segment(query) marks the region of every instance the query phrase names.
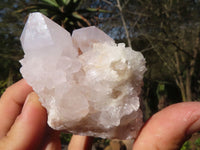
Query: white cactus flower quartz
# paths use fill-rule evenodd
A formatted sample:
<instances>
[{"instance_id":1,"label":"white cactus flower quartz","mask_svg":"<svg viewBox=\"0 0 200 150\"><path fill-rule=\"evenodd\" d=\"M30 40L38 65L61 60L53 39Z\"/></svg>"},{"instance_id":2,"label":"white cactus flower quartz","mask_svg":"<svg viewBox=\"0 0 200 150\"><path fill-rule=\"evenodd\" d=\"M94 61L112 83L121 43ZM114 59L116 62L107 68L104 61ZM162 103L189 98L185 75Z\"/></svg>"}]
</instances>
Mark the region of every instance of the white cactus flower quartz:
<instances>
[{"instance_id":1,"label":"white cactus flower quartz","mask_svg":"<svg viewBox=\"0 0 200 150\"><path fill-rule=\"evenodd\" d=\"M48 115L48 125L54 129L81 135L94 136L105 138L130 139L135 138L142 125L142 111L139 109L140 105L139 95L141 90L143 75L145 71L145 60L142 54L126 47L124 43L116 44L113 39L94 26L75 30L71 36L66 30L39 12L30 14L21 36L21 43L25 54L24 57L20 62L22 66L20 70L24 78L33 88L38 95L43 106L47 109Z\"/></svg>"}]
</instances>

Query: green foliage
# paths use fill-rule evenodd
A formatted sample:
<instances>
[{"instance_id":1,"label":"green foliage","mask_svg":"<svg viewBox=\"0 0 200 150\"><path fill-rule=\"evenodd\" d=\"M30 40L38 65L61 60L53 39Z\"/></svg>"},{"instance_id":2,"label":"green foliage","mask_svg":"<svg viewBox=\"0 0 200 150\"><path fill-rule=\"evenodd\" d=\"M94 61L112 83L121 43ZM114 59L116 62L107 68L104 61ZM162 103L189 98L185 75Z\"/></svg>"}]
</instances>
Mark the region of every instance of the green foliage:
<instances>
[{"instance_id":1,"label":"green foliage","mask_svg":"<svg viewBox=\"0 0 200 150\"><path fill-rule=\"evenodd\" d=\"M95 15L100 12L106 12L106 10L101 9L97 8L83 7L84 1L82 0L40 0L38 3L32 4L24 8L17 11L18 12L32 12L39 11L43 13L56 22L62 26L70 32L71 32L75 29L82 27L89 26L93 24L95 24L96 20L95 19Z\"/></svg>"},{"instance_id":2,"label":"green foliage","mask_svg":"<svg viewBox=\"0 0 200 150\"><path fill-rule=\"evenodd\" d=\"M191 146L189 145L191 145L190 142L191 141L186 141L183 145L180 150L190 150L191 148Z\"/></svg>"},{"instance_id":3,"label":"green foliage","mask_svg":"<svg viewBox=\"0 0 200 150\"><path fill-rule=\"evenodd\" d=\"M195 140L194 145L196 145L196 148L197 146L199 150L200 148L200 138L199 138Z\"/></svg>"},{"instance_id":4,"label":"green foliage","mask_svg":"<svg viewBox=\"0 0 200 150\"><path fill-rule=\"evenodd\" d=\"M186 141L182 146L180 150L200 150L200 138L197 138L195 141L191 140Z\"/></svg>"},{"instance_id":5,"label":"green foliage","mask_svg":"<svg viewBox=\"0 0 200 150\"><path fill-rule=\"evenodd\" d=\"M71 139L72 135L73 134L69 134L61 133L60 137L61 141L61 144L66 145L68 145Z\"/></svg>"},{"instance_id":6,"label":"green foliage","mask_svg":"<svg viewBox=\"0 0 200 150\"><path fill-rule=\"evenodd\" d=\"M2 80L1 82L0 80L0 95L2 95L5 90L7 86L7 81L6 80Z\"/></svg>"},{"instance_id":7,"label":"green foliage","mask_svg":"<svg viewBox=\"0 0 200 150\"><path fill-rule=\"evenodd\" d=\"M161 83L158 83L156 92L157 94L157 96L158 98L164 95L167 95L166 90L165 83L159 82Z\"/></svg>"},{"instance_id":8,"label":"green foliage","mask_svg":"<svg viewBox=\"0 0 200 150\"><path fill-rule=\"evenodd\" d=\"M21 77L19 73L19 68L20 66L18 60L22 58L23 56L23 52L22 52L19 40L23 25L23 20L24 18L23 13L20 17L18 14L14 13L14 11L22 7L24 7L24 4L26 4L26 0L18 0L14 1L10 0L3 0L1 1L0 10L1 8L0 15L0 65L0 95L5 89L5 88L12 84L14 82L20 79Z\"/></svg>"}]
</instances>

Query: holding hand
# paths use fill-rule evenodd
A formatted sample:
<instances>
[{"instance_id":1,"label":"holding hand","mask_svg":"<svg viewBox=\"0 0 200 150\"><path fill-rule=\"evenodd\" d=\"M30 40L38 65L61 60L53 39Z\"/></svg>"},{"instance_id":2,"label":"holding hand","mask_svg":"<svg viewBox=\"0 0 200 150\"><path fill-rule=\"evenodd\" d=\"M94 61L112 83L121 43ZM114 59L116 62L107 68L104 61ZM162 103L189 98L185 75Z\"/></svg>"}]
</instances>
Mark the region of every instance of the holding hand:
<instances>
[{"instance_id":1,"label":"holding hand","mask_svg":"<svg viewBox=\"0 0 200 150\"><path fill-rule=\"evenodd\" d=\"M58 132L54 131L48 127L47 122L47 113L38 100L38 96L33 92L31 87L24 80L20 80L20 81L14 84L5 91L0 100L0 149L5 150L57 150L61 149L61 146ZM133 150L156 150L154 149L163 150L175 150L179 149L184 142L188 138L195 132L200 130L200 102L188 102L186 103L181 103L172 105L155 114L146 122L134 144ZM71 150L85 150L91 148L91 138L82 136L73 136L68 149Z\"/></svg>"},{"instance_id":2,"label":"holding hand","mask_svg":"<svg viewBox=\"0 0 200 150\"><path fill-rule=\"evenodd\" d=\"M38 96L33 92L31 87L24 80L20 80L20 81L16 83L7 89L2 96L0 100L0 150L34 150L41 149L45 150L46 149L57 150L61 149L59 137L59 134L54 131L47 126L47 114L45 109L43 108L38 100Z\"/></svg>"}]
</instances>

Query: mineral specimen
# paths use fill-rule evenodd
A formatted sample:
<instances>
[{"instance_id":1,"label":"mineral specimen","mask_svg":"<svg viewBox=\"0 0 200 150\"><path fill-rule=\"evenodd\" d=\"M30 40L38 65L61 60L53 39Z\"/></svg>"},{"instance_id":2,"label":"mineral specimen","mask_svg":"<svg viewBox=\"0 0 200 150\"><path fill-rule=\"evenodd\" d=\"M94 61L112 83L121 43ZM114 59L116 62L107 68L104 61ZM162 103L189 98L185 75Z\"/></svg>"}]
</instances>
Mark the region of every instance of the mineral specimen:
<instances>
[{"instance_id":1,"label":"mineral specimen","mask_svg":"<svg viewBox=\"0 0 200 150\"><path fill-rule=\"evenodd\" d=\"M54 129L81 135L95 136L106 138L130 139L135 138L142 125L142 111L139 109L140 105L139 95L141 90L143 75L145 71L145 60L142 54L126 47L124 43L116 44L113 39L97 28L93 26L76 30L73 32L72 36L64 29L40 13L30 14L21 36L21 42L25 55L21 62L22 66L20 70L24 78L33 88L38 95L43 106L47 109L48 115L48 125Z\"/></svg>"}]
</instances>

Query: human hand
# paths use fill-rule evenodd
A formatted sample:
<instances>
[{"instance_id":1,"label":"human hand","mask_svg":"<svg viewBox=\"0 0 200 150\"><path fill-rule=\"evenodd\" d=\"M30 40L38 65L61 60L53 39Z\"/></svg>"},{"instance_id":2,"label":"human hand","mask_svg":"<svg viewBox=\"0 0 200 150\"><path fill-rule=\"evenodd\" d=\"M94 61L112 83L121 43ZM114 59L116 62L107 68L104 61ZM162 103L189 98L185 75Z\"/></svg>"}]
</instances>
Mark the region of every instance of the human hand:
<instances>
[{"instance_id":1,"label":"human hand","mask_svg":"<svg viewBox=\"0 0 200 150\"><path fill-rule=\"evenodd\" d=\"M47 126L47 114L45 109L41 105L36 94L32 92L31 88L23 79L7 89L0 99L0 117L1 121L0 126L0 149L13 150L41 150L52 150L56 149L57 150L61 149L59 137L59 133L55 132ZM162 150L174 150L178 149L187 138L195 132L200 130L200 102L189 102L185 103L181 103L172 105L166 108L152 116L145 125L142 129L135 142L132 150L142 150L146 149L151 150L157 149ZM81 150L90 149L91 145L91 138L82 136L73 136L69 146L69 150Z\"/></svg>"},{"instance_id":2,"label":"human hand","mask_svg":"<svg viewBox=\"0 0 200 150\"><path fill-rule=\"evenodd\" d=\"M200 103L198 102L183 102L181 103L175 104L168 107L157 113L150 118L144 126L141 131L133 146L133 150L146 150L144 149L153 150L178 150L186 140L190 138L192 134L200 130Z\"/></svg>"},{"instance_id":3,"label":"human hand","mask_svg":"<svg viewBox=\"0 0 200 150\"><path fill-rule=\"evenodd\" d=\"M32 88L24 81L26 80L21 80L14 84L5 91L0 100L0 149L3 150L57 150L61 149L60 141L59 138L59 134L48 127L47 122L47 114L45 109L41 105L36 94L32 92Z\"/></svg>"},{"instance_id":4,"label":"human hand","mask_svg":"<svg viewBox=\"0 0 200 150\"><path fill-rule=\"evenodd\" d=\"M149 119L141 130L133 146L133 150L178 150L187 139L195 132L199 131L200 129L200 103L198 102L182 102L184 103L180 103L172 105L155 114ZM83 150L88 149L89 142L87 137L77 136L73 136L73 137L69 145L70 150ZM83 148L83 144L81 145L76 144L79 143L85 143L86 147Z\"/></svg>"}]
</instances>

